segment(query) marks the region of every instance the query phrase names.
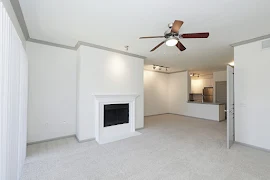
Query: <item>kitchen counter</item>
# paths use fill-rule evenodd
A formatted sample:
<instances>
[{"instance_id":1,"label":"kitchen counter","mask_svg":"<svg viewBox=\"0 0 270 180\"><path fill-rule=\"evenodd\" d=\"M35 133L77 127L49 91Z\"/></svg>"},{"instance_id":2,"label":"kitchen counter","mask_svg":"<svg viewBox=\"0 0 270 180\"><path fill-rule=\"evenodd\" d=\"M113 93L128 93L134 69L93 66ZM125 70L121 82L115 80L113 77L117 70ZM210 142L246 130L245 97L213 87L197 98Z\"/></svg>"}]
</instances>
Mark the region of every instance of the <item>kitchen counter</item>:
<instances>
[{"instance_id":1,"label":"kitchen counter","mask_svg":"<svg viewBox=\"0 0 270 180\"><path fill-rule=\"evenodd\" d=\"M191 103L200 104L204 104L217 105L225 105L225 103L213 102L209 102L195 101L189 101L186 103Z\"/></svg>"},{"instance_id":2,"label":"kitchen counter","mask_svg":"<svg viewBox=\"0 0 270 180\"><path fill-rule=\"evenodd\" d=\"M212 102L214 103L209 102L193 101L187 101L187 107L188 111L187 112L188 116L204 119L212 120L216 121L220 121L225 120L225 111L224 113L225 107L225 103L220 103Z\"/></svg>"}]
</instances>

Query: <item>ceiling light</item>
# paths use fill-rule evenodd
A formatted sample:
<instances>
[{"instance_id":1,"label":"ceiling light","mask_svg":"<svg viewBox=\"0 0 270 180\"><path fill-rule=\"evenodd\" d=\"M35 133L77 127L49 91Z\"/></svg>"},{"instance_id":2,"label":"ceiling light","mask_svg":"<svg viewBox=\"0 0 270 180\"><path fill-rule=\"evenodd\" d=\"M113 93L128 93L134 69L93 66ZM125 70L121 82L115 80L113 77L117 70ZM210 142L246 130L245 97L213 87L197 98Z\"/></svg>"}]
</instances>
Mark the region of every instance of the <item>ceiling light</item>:
<instances>
[{"instance_id":1,"label":"ceiling light","mask_svg":"<svg viewBox=\"0 0 270 180\"><path fill-rule=\"evenodd\" d=\"M234 66L234 61L233 61L229 63L230 66Z\"/></svg>"},{"instance_id":2,"label":"ceiling light","mask_svg":"<svg viewBox=\"0 0 270 180\"><path fill-rule=\"evenodd\" d=\"M166 45L169 46L174 46L178 43L178 39L174 38L176 37L170 37L172 38L168 38L166 42Z\"/></svg>"},{"instance_id":3,"label":"ceiling light","mask_svg":"<svg viewBox=\"0 0 270 180\"><path fill-rule=\"evenodd\" d=\"M195 75L191 73L190 75L191 77Z\"/></svg>"}]
</instances>

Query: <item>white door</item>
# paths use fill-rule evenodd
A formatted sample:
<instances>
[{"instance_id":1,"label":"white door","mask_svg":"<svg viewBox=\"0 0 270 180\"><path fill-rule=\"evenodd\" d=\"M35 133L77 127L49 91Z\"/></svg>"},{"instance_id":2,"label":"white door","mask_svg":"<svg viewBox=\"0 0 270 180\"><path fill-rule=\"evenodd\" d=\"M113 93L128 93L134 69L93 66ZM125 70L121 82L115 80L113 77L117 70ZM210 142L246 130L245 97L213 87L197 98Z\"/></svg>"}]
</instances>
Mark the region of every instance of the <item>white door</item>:
<instances>
[{"instance_id":1,"label":"white door","mask_svg":"<svg viewBox=\"0 0 270 180\"><path fill-rule=\"evenodd\" d=\"M227 148L230 148L234 142L235 137L234 126L234 69L233 67L228 65L227 68L227 111L226 109L227 115Z\"/></svg>"}]
</instances>

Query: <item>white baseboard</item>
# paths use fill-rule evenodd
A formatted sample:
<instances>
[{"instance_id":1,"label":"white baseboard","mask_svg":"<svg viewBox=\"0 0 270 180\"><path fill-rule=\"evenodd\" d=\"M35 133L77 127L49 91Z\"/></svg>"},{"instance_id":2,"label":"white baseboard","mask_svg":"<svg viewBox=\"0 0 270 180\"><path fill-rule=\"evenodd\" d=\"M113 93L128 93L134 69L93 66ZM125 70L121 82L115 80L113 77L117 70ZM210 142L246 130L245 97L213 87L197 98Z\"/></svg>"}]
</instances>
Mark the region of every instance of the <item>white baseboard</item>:
<instances>
[{"instance_id":1,"label":"white baseboard","mask_svg":"<svg viewBox=\"0 0 270 180\"><path fill-rule=\"evenodd\" d=\"M95 140L95 138L91 138L83 140L79 140L75 134L76 140L80 143L82 143Z\"/></svg>"},{"instance_id":2,"label":"white baseboard","mask_svg":"<svg viewBox=\"0 0 270 180\"><path fill-rule=\"evenodd\" d=\"M248 144L235 141L235 143L241 145L255 149L267 152L270 152L270 149L267 149L252 145Z\"/></svg>"},{"instance_id":3,"label":"white baseboard","mask_svg":"<svg viewBox=\"0 0 270 180\"><path fill-rule=\"evenodd\" d=\"M171 113L160 113L162 114L158 114L148 115L143 116L146 117L156 116L169 114Z\"/></svg>"},{"instance_id":4,"label":"white baseboard","mask_svg":"<svg viewBox=\"0 0 270 180\"><path fill-rule=\"evenodd\" d=\"M29 145L36 144L46 142L57 140L62 139L73 137L77 137L76 136L75 134L72 135L64 136L48 139L39 141L29 142L26 144Z\"/></svg>"}]
</instances>

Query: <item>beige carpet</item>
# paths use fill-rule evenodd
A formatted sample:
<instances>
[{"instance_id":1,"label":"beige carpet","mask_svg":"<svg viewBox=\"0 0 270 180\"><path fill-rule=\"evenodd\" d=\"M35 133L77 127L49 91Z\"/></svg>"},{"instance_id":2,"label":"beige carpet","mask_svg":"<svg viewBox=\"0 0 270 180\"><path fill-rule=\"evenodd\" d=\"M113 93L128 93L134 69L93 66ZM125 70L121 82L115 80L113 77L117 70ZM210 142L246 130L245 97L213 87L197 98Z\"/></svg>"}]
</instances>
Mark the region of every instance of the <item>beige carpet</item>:
<instances>
[{"instance_id":1,"label":"beige carpet","mask_svg":"<svg viewBox=\"0 0 270 180\"><path fill-rule=\"evenodd\" d=\"M230 150L226 149L226 122L217 122L197 119L174 115L159 115L145 118L145 128L141 130L142 135L119 141L103 145L99 145L94 141L82 143L77 143L75 138L70 138L32 145L28 146L28 155L21 180L90 180L94 179L117 180L181 180L204 180L252 180L259 179L270 180L270 153L257 150L236 144Z\"/></svg>"}]
</instances>

